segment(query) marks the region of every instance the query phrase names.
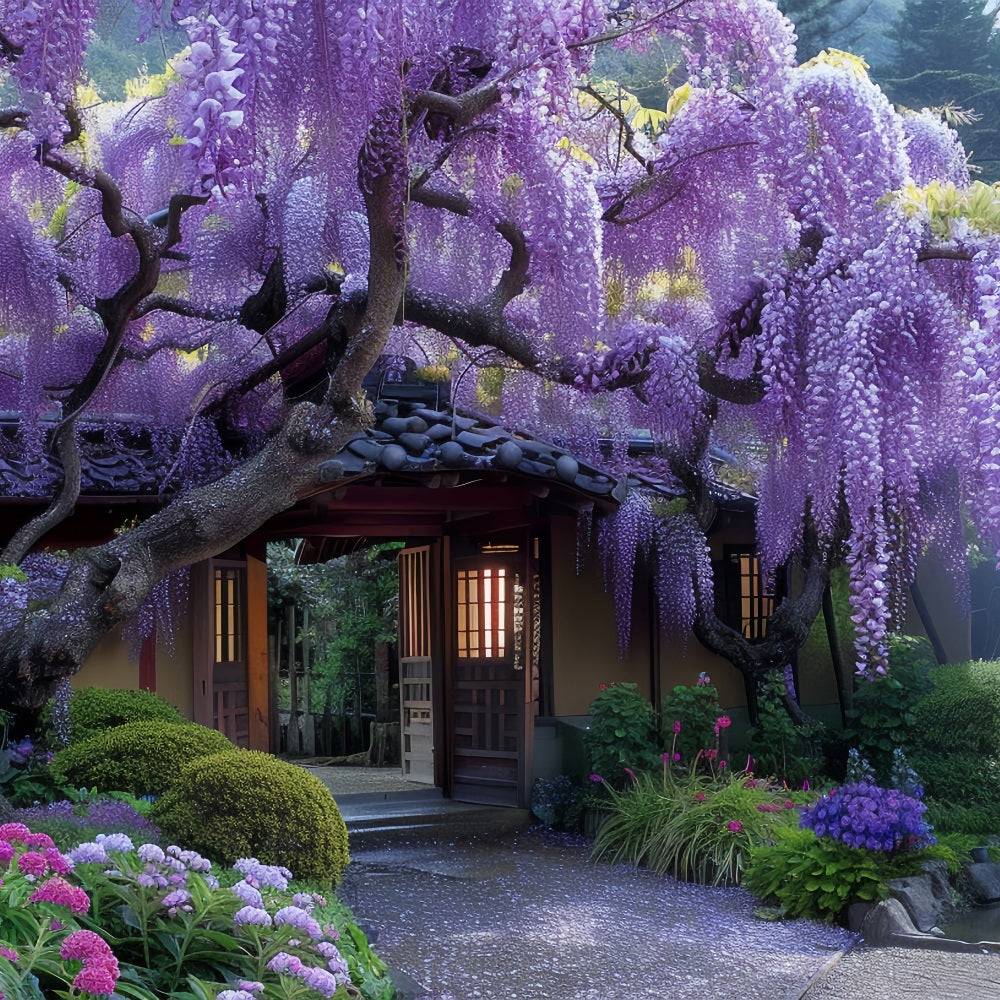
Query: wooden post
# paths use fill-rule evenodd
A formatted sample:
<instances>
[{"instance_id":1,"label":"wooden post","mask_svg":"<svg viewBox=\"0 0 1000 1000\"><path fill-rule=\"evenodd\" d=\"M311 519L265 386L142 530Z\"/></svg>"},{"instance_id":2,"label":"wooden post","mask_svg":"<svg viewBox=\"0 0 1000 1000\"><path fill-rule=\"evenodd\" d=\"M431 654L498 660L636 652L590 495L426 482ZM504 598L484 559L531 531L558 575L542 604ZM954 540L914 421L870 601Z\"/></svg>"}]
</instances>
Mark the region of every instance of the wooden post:
<instances>
[{"instance_id":1,"label":"wooden post","mask_svg":"<svg viewBox=\"0 0 1000 1000\"><path fill-rule=\"evenodd\" d=\"M296 669L296 656L295 623L296 610L294 602L289 602L285 607L286 622L285 626L286 634L286 650L289 688L290 717L287 744L287 752L294 753L300 752L301 746L298 724L298 699Z\"/></svg>"}]
</instances>

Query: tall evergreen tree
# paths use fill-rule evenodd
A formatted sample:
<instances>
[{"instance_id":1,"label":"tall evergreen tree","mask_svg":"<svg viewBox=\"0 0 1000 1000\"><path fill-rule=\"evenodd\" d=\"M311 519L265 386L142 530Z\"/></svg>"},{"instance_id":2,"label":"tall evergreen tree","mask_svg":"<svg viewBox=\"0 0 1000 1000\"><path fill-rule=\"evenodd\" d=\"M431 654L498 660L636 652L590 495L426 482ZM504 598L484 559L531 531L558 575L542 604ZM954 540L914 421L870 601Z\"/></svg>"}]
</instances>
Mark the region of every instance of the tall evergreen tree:
<instances>
[{"instance_id":1,"label":"tall evergreen tree","mask_svg":"<svg viewBox=\"0 0 1000 1000\"><path fill-rule=\"evenodd\" d=\"M777 5L795 26L797 37L797 53L800 61L805 61L827 47L850 47L860 38L861 20L871 6L873 0L776 0Z\"/></svg>"},{"instance_id":2,"label":"tall evergreen tree","mask_svg":"<svg viewBox=\"0 0 1000 1000\"><path fill-rule=\"evenodd\" d=\"M1000 35L997 30L998 3L984 4L983 0L907 0L888 34L894 50L893 60L881 71L876 65L875 75L888 96L898 105L914 109L929 107L953 108L971 114L960 114L954 119L974 167L980 171L982 179L991 181L1000 178L1000 130L997 125L1000 114Z\"/></svg>"}]
</instances>

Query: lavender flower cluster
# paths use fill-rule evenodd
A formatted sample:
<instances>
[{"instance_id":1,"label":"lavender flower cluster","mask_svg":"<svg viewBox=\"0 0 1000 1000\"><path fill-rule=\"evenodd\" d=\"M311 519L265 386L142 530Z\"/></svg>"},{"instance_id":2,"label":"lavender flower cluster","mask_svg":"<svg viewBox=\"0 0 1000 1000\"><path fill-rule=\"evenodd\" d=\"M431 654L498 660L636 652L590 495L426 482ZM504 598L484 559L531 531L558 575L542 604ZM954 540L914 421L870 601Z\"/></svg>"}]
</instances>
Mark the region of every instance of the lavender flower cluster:
<instances>
[{"instance_id":1,"label":"lavender flower cluster","mask_svg":"<svg viewBox=\"0 0 1000 1000\"><path fill-rule=\"evenodd\" d=\"M936 841L923 817L926 805L918 799L895 789L888 789L865 781L855 784L843 785L804 810L800 820L800 827L812 829L819 838L825 836L841 841L849 846L887 853L932 846Z\"/></svg>"}]
</instances>

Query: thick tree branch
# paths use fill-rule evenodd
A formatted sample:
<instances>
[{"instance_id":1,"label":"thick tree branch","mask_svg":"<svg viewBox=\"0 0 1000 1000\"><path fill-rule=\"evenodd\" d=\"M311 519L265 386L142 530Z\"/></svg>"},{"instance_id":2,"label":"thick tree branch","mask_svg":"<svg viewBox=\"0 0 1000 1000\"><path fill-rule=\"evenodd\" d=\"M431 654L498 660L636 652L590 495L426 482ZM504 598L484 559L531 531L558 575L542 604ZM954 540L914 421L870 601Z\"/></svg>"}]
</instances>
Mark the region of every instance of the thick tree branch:
<instances>
[{"instance_id":1,"label":"thick tree branch","mask_svg":"<svg viewBox=\"0 0 1000 1000\"><path fill-rule=\"evenodd\" d=\"M425 90L415 93L411 100L411 109L415 116L428 112L443 116L460 126L468 125L477 118L486 110L500 100L500 90L497 81L489 81L457 95L450 95L431 90Z\"/></svg>"},{"instance_id":2,"label":"thick tree branch","mask_svg":"<svg viewBox=\"0 0 1000 1000\"><path fill-rule=\"evenodd\" d=\"M363 414L351 408L336 414L331 408L302 402L291 409L282 428L255 457L213 483L192 490L127 533L101 546L83 550L74 557L67 580L49 604L28 614L19 627L0 634L0 704L28 706L41 705L61 677L73 674L108 630L137 613L158 580L177 569L220 552L242 540L247 533L314 491L318 463L336 454L363 426Z\"/></svg>"},{"instance_id":3,"label":"thick tree branch","mask_svg":"<svg viewBox=\"0 0 1000 1000\"><path fill-rule=\"evenodd\" d=\"M698 359L698 381L701 388L707 393L717 399L744 405L750 405L761 401L765 394L765 386L761 374L757 371L746 377L738 378L721 373L716 369L717 359L711 352L702 351Z\"/></svg>"}]
</instances>

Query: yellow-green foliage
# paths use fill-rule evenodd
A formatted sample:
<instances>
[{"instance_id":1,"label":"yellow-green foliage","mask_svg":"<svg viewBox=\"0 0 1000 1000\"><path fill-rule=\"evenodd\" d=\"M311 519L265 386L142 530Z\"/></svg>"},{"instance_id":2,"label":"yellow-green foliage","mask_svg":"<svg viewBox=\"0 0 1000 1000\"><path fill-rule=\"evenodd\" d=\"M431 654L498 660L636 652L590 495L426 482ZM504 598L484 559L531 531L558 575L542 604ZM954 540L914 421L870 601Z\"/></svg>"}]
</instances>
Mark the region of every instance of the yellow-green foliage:
<instances>
[{"instance_id":1,"label":"yellow-green foliage","mask_svg":"<svg viewBox=\"0 0 1000 1000\"><path fill-rule=\"evenodd\" d=\"M181 765L194 758L236 748L223 734L191 722L175 722L156 719L120 725L57 752L51 764L52 773L58 783L107 791L127 791L135 795L160 795L176 780Z\"/></svg>"},{"instance_id":2,"label":"yellow-green foliage","mask_svg":"<svg viewBox=\"0 0 1000 1000\"><path fill-rule=\"evenodd\" d=\"M69 704L71 742L80 742L109 729L126 723L158 719L173 722L186 721L176 707L150 691L89 687L72 692Z\"/></svg>"},{"instance_id":3,"label":"yellow-green foliage","mask_svg":"<svg viewBox=\"0 0 1000 1000\"><path fill-rule=\"evenodd\" d=\"M1000 232L1000 184L989 185L979 181L973 182L968 188L960 189L953 184L934 181L923 187L909 185L893 195L904 212L909 216L925 215L933 233L943 239L951 238L956 222L963 220L974 229L984 234L995 234Z\"/></svg>"},{"instance_id":4,"label":"yellow-green foliage","mask_svg":"<svg viewBox=\"0 0 1000 1000\"><path fill-rule=\"evenodd\" d=\"M254 857L265 863L285 866L297 877L337 884L349 861L347 829L332 794L318 778L297 766L260 751L238 750L204 756L183 766L175 784L154 805L152 817L168 837L221 863L231 863L242 857Z\"/></svg>"}]
</instances>

